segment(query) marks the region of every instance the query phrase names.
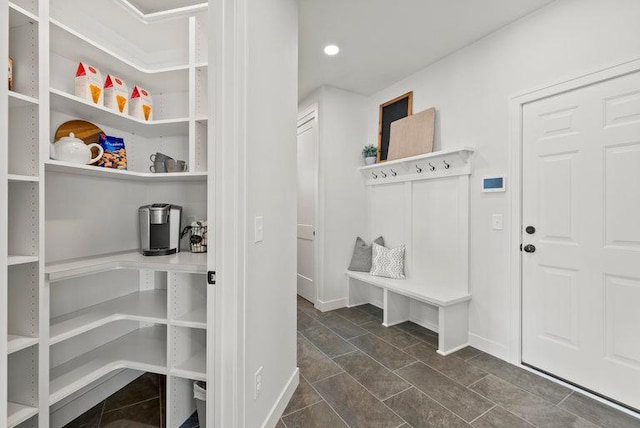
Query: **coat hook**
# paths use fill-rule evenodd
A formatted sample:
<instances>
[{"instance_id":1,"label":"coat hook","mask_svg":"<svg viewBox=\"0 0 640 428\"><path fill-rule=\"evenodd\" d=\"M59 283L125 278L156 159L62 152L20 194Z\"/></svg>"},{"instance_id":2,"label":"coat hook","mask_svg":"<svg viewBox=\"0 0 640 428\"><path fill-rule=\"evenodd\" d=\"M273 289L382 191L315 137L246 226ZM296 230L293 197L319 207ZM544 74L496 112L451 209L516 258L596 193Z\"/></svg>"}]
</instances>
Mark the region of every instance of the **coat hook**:
<instances>
[{"instance_id":1,"label":"coat hook","mask_svg":"<svg viewBox=\"0 0 640 428\"><path fill-rule=\"evenodd\" d=\"M388 177L387 176L387 175L382 169L381 174L383 177L384 178Z\"/></svg>"},{"instance_id":2,"label":"coat hook","mask_svg":"<svg viewBox=\"0 0 640 428\"><path fill-rule=\"evenodd\" d=\"M417 165L415 165L417 172L420 173L422 172L422 168L421 168Z\"/></svg>"},{"instance_id":3,"label":"coat hook","mask_svg":"<svg viewBox=\"0 0 640 428\"><path fill-rule=\"evenodd\" d=\"M374 179L377 179L378 178L377 174L376 174L372 172L373 173L371 173Z\"/></svg>"},{"instance_id":4,"label":"coat hook","mask_svg":"<svg viewBox=\"0 0 640 428\"><path fill-rule=\"evenodd\" d=\"M447 160L443 160L444 166L445 164L445 169L449 169L450 168L450 164L445 161Z\"/></svg>"},{"instance_id":5,"label":"coat hook","mask_svg":"<svg viewBox=\"0 0 640 428\"><path fill-rule=\"evenodd\" d=\"M429 162L429 166L431 171L435 171L436 167Z\"/></svg>"},{"instance_id":6,"label":"coat hook","mask_svg":"<svg viewBox=\"0 0 640 428\"><path fill-rule=\"evenodd\" d=\"M395 176L393 177L397 176L397 174L393 169L389 170L391 171L392 176Z\"/></svg>"}]
</instances>

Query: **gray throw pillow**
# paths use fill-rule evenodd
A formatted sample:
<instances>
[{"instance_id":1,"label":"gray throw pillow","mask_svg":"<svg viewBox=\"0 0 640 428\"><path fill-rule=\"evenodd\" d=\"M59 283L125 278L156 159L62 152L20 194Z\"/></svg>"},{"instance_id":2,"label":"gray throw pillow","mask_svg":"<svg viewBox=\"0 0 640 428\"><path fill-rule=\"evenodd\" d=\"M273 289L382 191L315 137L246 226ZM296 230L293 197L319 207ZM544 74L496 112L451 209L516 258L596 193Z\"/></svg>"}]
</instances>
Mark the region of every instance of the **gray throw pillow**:
<instances>
[{"instance_id":1,"label":"gray throw pillow","mask_svg":"<svg viewBox=\"0 0 640 428\"><path fill-rule=\"evenodd\" d=\"M352 271L370 272L372 265L372 245L367 245L365 241L362 238L358 237L355 244L351 262L348 269ZM382 236L379 236L374 242L379 245L384 246L384 240Z\"/></svg>"}]
</instances>

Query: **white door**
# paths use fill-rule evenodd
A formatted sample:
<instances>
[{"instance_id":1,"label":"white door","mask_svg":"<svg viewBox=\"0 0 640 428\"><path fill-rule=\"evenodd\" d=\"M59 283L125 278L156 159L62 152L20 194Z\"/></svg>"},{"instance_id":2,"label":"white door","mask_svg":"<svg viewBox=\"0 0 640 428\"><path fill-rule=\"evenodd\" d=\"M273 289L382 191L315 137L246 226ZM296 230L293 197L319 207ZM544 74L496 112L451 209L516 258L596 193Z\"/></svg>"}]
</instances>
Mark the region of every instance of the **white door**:
<instances>
[{"instance_id":1,"label":"white door","mask_svg":"<svg viewBox=\"0 0 640 428\"><path fill-rule=\"evenodd\" d=\"M298 126L297 149L297 169L298 173L297 210L297 257L297 289L299 295L315 304L316 300L314 280L315 256L314 252L316 203L317 193L317 179L318 175L317 168L318 134L315 111L301 117Z\"/></svg>"},{"instance_id":2,"label":"white door","mask_svg":"<svg viewBox=\"0 0 640 428\"><path fill-rule=\"evenodd\" d=\"M634 408L640 410L640 73L635 73L527 104L523 110L523 240L524 250L535 251L522 253L523 283L523 362Z\"/></svg>"}]
</instances>

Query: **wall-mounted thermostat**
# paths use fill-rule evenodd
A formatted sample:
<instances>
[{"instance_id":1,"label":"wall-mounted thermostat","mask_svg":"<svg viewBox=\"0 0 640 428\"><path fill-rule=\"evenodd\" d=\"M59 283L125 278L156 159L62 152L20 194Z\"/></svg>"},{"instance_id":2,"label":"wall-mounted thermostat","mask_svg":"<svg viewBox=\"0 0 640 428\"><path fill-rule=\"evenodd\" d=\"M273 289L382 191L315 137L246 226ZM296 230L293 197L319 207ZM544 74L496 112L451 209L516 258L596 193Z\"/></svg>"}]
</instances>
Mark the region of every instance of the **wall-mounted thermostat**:
<instances>
[{"instance_id":1,"label":"wall-mounted thermostat","mask_svg":"<svg viewBox=\"0 0 640 428\"><path fill-rule=\"evenodd\" d=\"M503 176L501 177L484 177L483 179L482 192L505 192L506 188L505 187L505 177Z\"/></svg>"}]
</instances>

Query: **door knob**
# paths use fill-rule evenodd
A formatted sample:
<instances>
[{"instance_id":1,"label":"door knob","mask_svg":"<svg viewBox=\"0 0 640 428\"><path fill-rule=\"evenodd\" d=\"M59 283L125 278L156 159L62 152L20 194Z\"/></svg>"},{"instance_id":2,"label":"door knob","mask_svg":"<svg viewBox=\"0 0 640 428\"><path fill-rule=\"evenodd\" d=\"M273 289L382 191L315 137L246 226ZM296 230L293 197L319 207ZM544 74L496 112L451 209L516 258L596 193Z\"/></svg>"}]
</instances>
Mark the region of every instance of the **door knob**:
<instances>
[{"instance_id":1,"label":"door knob","mask_svg":"<svg viewBox=\"0 0 640 428\"><path fill-rule=\"evenodd\" d=\"M527 226L525 230L527 234L534 234L536 232L536 228L533 226Z\"/></svg>"},{"instance_id":2,"label":"door knob","mask_svg":"<svg viewBox=\"0 0 640 428\"><path fill-rule=\"evenodd\" d=\"M536 251L536 247L533 245L529 244L524 247L524 251L528 253L534 253Z\"/></svg>"}]
</instances>

